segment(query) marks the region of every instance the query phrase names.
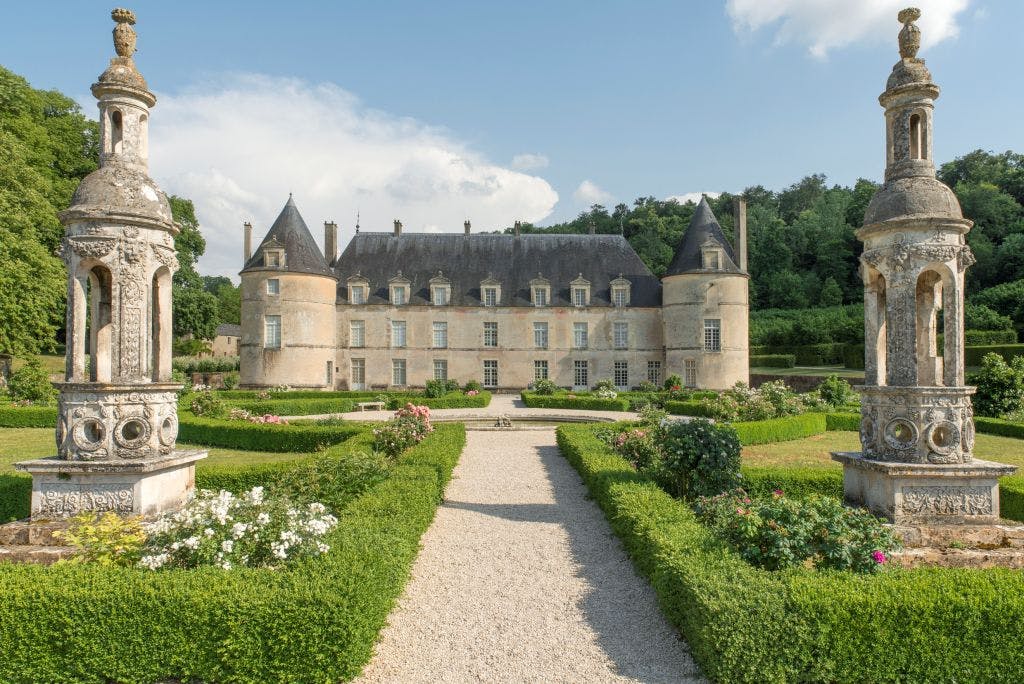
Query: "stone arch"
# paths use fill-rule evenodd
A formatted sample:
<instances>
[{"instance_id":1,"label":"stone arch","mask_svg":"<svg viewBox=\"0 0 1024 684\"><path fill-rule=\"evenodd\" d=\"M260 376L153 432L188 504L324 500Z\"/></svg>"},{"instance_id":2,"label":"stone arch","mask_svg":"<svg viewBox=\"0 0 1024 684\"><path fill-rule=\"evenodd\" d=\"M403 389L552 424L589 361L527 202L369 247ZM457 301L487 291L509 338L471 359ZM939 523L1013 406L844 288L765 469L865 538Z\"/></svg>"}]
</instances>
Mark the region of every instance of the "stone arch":
<instances>
[{"instance_id":1,"label":"stone arch","mask_svg":"<svg viewBox=\"0 0 1024 684\"><path fill-rule=\"evenodd\" d=\"M958 307L951 299L956 297L956 276L948 266L942 263L930 263L921 269L915 283L915 350L917 370L917 385L922 386L939 386L957 384L950 381L945 371L946 361L957 354L959 334L955 318ZM938 326L940 310L945 334L943 354L938 353Z\"/></svg>"},{"instance_id":2,"label":"stone arch","mask_svg":"<svg viewBox=\"0 0 1024 684\"><path fill-rule=\"evenodd\" d=\"M865 263L863 267L865 322L865 384L886 385L887 331L887 301L886 278L879 270Z\"/></svg>"},{"instance_id":3,"label":"stone arch","mask_svg":"<svg viewBox=\"0 0 1024 684\"><path fill-rule=\"evenodd\" d=\"M110 146L109 151L114 154L119 154L123 151L124 125L123 115L120 109L112 108L109 113L110 119Z\"/></svg>"},{"instance_id":4,"label":"stone arch","mask_svg":"<svg viewBox=\"0 0 1024 684\"><path fill-rule=\"evenodd\" d=\"M86 336L88 340L89 380L95 382L110 382L112 375L112 347L113 343L112 306L113 279L111 272L105 265L97 264L88 269L86 281L87 285L86 295L89 308L88 318L86 322Z\"/></svg>"},{"instance_id":5,"label":"stone arch","mask_svg":"<svg viewBox=\"0 0 1024 684\"><path fill-rule=\"evenodd\" d=\"M152 341L151 376L153 381L169 381L171 377L172 337L172 304L171 295L172 275L170 270L167 266L162 266L155 271L152 279L150 311L151 321Z\"/></svg>"}]
</instances>

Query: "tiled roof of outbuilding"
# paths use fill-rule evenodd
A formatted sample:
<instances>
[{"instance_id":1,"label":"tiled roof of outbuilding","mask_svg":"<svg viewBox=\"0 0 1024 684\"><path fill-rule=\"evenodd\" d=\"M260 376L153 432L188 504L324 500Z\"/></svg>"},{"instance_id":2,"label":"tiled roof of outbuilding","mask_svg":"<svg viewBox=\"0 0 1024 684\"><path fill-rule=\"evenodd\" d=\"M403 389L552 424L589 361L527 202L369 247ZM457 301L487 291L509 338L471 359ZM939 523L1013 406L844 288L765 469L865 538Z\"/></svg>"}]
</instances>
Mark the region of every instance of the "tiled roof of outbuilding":
<instances>
[{"instance_id":1,"label":"tiled roof of outbuilding","mask_svg":"<svg viewBox=\"0 0 1024 684\"><path fill-rule=\"evenodd\" d=\"M287 203L258 247L244 266L241 272L265 267L263 247L273 240L283 247L286 255L284 265L272 269L287 272L306 273L330 276L334 275L298 210L291 195Z\"/></svg>"},{"instance_id":2,"label":"tiled roof of outbuilding","mask_svg":"<svg viewBox=\"0 0 1024 684\"><path fill-rule=\"evenodd\" d=\"M528 284L540 274L551 283L551 306L571 306L569 283L581 275L591 283L591 306L610 306L610 282L620 275L631 282L631 306L656 307L661 305L661 285L625 239L617 235L541 234L514 235L477 234L363 233L354 236L339 258L335 270L339 283L339 302L348 302L347 279L358 274L370 283L369 305L388 303L388 281L400 273L411 281L410 304L429 304L429 281L440 273L451 281L451 305L477 306L481 304L480 283L490 276L501 284L501 306L532 306Z\"/></svg>"}]
</instances>

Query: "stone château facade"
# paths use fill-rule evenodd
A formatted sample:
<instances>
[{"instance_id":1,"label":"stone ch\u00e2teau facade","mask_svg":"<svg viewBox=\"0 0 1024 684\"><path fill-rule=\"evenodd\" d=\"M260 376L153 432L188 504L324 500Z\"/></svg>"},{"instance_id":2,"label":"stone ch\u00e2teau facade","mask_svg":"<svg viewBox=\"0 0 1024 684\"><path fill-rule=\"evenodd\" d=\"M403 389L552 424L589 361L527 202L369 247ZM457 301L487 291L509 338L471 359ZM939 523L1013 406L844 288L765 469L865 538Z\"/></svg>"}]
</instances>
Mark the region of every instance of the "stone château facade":
<instances>
[{"instance_id":1,"label":"stone ch\u00e2teau facade","mask_svg":"<svg viewBox=\"0 0 1024 684\"><path fill-rule=\"evenodd\" d=\"M623 237L615 235L473 234L467 221L461 234L408 234L396 220L393 233L356 232L343 252L337 256L337 225L325 223L324 252L319 249L291 197L255 252L251 250L251 224L245 225L240 358L242 387L288 386L327 389L378 389L422 386L429 379L477 380L490 389L520 389L543 377L561 386L583 389L607 378L623 389L678 374L687 386L720 389L748 379L748 275L746 271L745 206L738 202L737 245L730 245L706 200L701 201L664 278L654 276Z\"/></svg>"}]
</instances>

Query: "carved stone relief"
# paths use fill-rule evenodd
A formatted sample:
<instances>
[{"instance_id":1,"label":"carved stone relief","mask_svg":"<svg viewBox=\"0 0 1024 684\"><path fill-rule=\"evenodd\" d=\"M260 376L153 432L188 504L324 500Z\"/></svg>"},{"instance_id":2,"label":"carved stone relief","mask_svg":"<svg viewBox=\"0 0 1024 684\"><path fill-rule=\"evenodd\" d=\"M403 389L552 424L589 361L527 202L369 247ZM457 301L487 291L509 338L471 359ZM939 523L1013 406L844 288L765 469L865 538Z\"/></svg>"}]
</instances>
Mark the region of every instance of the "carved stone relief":
<instances>
[{"instance_id":1,"label":"carved stone relief","mask_svg":"<svg viewBox=\"0 0 1024 684\"><path fill-rule=\"evenodd\" d=\"M994 509L990 487L964 486L949 486L933 485L931 486L909 486L902 489L902 508L904 513L917 516L958 516L992 515Z\"/></svg>"},{"instance_id":2,"label":"carved stone relief","mask_svg":"<svg viewBox=\"0 0 1024 684\"><path fill-rule=\"evenodd\" d=\"M134 507L134 494L132 488L114 484L91 484L88 491L81 491L76 488L62 488L58 485L53 485L40 495L34 515L61 517L71 516L83 512L106 512L111 511L124 514L132 514Z\"/></svg>"}]
</instances>

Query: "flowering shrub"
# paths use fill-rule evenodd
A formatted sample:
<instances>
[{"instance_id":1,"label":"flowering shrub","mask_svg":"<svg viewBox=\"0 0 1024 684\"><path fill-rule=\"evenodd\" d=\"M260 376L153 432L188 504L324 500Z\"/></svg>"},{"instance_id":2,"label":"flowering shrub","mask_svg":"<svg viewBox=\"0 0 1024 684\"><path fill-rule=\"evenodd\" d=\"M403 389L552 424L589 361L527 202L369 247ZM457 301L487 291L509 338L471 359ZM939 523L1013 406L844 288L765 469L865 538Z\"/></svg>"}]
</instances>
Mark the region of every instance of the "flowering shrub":
<instances>
[{"instance_id":1,"label":"flowering shrub","mask_svg":"<svg viewBox=\"0 0 1024 684\"><path fill-rule=\"evenodd\" d=\"M752 389L744 383L738 382L735 386L716 396L705 400L712 418L725 421L753 421L764 420L802 413L805 409L803 402L783 381L766 382L757 390Z\"/></svg>"},{"instance_id":2,"label":"flowering shrub","mask_svg":"<svg viewBox=\"0 0 1024 684\"><path fill-rule=\"evenodd\" d=\"M416 406L408 402L405 407L396 411L394 418L386 423L381 427L373 430L374 439L373 448L394 459L408 448L419 442L433 430L430 420L430 409L425 406Z\"/></svg>"},{"instance_id":3,"label":"flowering shrub","mask_svg":"<svg viewBox=\"0 0 1024 684\"><path fill-rule=\"evenodd\" d=\"M270 399L270 392L266 390L261 390L256 393L256 398L259 400L266 400Z\"/></svg>"},{"instance_id":4,"label":"flowering shrub","mask_svg":"<svg viewBox=\"0 0 1024 684\"><path fill-rule=\"evenodd\" d=\"M618 433L611 438L611 445L614 450L625 458L639 471L645 471L659 466L662 459L662 453L655 440L655 431L651 429L639 429Z\"/></svg>"},{"instance_id":5,"label":"flowering shrub","mask_svg":"<svg viewBox=\"0 0 1024 684\"><path fill-rule=\"evenodd\" d=\"M618 394L614 389L602 388L596 390L595 395L599 398L608 399L612 399L617 398Z\"/></svg>"},{"instance_id":6,"label":"flowering shrub","mask_svg":"<svg viewBox=\"0 0 1024 684\"><path fill-rule=\"evenodd\" d=\"M107 512L99 515L90 512L77 515L69 519L68 529L56 533L59 539L76 548L76 554L67 561L73 563L95 563L106 566L133 566L140 558L145 537L140 519L136 517L123 517L113 512Z\"/></svg>"},{"instance_id":7,"label":"flowering shrub","mask_svg":"<svg viewBox=\"0 0 1024 684\"><path fill-rule=\"evenodd\" d=\"M702 497L695 502L695 509L699 518L735 547L742 557L753 565L773 570L799 565L867 573L879 571L886 564L893 549L898 548L898 542L881 521L863 509L848 509L838 498L816 495L803 499L788 498L778 489L768 499L753 499L741 488L712 497Z\"/></svg>"},{"instance_id":8,"label":"flowering shrub","mask_svg":"<svg viewBox=\"0 0 1024 684\"><path fill-rule=\"evenodd\" d=\"M715 495L739 486L741 480L740 467L740 456L741 446L735 429L727 425L717 425L703 419L669 423L664 429L662 473L656 474L656 479L673 495L683 498Z\"/></svg>"},{"instance_id":9,"label":"flowering shrub","mask_svg":"<svg viewBox=\"0 0 1024 684\"><path fill-rule=\"evenodd\" d=\"M262 487L256 487L240 496L222 490L218 494L204 489L180 511L163 517L148 526L144 553L138 564L153 570L167 567L190 568L212 565L224 569L236 567L277 568L297 559L326 553L330 547L322 540L338 521L320 502L299 507L283 496L266 496Z\"/></svg>"},{"instance_id":10,"label":"flowering shrub","mask_svg":"<svg viewBox=\"0 0 1024 684\"><path fill-rule=\"evenodd\" d=\"M275 386L271 389L272 392L279 393L289 392L293 389L289 385L284 384Z\"/></svg>"},{"instance_id":11,"label":"flowering shrub","mask_svg":"<svg viewBox=\"0 0 1024 684\"><path fill-rule=\"evenodd\" d=\"M479 395L479 391L477 390L469 390L465 392L466 397L467 396L475 396Z\"/></svg>"},{"instance_id":12,"label":"flowering shrub","mask_svg":"<svg viewBox=\"0 0 1024 684\"><path fill-rule=\"evenodd\" d=\"M558 387L552 380L545 378L535 380L532 385L532 389L536 394L543 395L553 395L558 391Z\"/></svg>"},{"instance_id":13,"label":"flowering shrub","mask_svg":"<svg viewBox=\"0 0 1024 684\"><path fill-rule=\"evenodd\" d=\"M197 416L204 416L212 418L222 417L225 414L226 408L223 402L210 389L205 389L197 394L192 400L190 404L190 410Z\"/></svg>"}]
</instances>

